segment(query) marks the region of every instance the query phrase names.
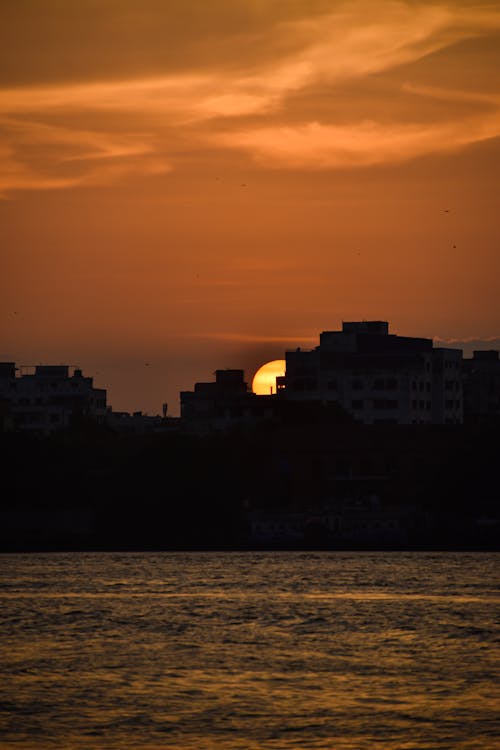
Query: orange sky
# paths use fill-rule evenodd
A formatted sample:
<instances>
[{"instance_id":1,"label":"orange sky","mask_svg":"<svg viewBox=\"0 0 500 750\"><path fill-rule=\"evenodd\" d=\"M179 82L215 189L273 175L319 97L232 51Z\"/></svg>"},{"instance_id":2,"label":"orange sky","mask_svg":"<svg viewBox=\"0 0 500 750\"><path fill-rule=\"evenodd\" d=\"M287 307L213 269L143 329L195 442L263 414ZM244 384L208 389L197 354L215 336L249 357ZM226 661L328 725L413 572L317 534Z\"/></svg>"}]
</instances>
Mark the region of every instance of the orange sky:
<instances>
[{"instance_id":1,"label":"orange sky","mask_svg":"<svg viewBox=\"0 0 500 750\"><path fill-rule=\"evenodd\" d=\"M163 400L177 413L179 391L208 378L219 367L245 367L249 379L262 361L281 358L286 347L317 345L320 330L339 328L343 319L388 319L393 332L450 341L485 340L487 346L500 346L500 306L498 300L500 232L500 2L337 2L333 0L77 0L17 0L0 6L0 154L1 320L0 359L25 364L66 362L79 365L107 390L114 409L160 411Z\"/></svg>"}]
</instances>

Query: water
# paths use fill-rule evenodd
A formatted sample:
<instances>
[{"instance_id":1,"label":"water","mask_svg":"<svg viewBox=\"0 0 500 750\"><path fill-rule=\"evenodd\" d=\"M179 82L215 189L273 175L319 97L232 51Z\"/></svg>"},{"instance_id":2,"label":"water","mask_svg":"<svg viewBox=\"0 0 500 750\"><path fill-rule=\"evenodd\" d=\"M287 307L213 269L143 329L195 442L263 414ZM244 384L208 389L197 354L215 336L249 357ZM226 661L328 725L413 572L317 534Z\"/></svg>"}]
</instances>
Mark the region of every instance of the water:
<instances>
[{"instance_id":1,"label":"water","mask_svg":"<svg viewBox=\"0 0 500 750\"><path fill-rule=\"evenodd\" d=\"M198 750L318 748L363 750L495 748L499 747L498 690L499 625L498 554L482 553L86 553L1 556L0 606L2 661L0 730L2 750L94 750Z\"/></svg>"}]
</instances>

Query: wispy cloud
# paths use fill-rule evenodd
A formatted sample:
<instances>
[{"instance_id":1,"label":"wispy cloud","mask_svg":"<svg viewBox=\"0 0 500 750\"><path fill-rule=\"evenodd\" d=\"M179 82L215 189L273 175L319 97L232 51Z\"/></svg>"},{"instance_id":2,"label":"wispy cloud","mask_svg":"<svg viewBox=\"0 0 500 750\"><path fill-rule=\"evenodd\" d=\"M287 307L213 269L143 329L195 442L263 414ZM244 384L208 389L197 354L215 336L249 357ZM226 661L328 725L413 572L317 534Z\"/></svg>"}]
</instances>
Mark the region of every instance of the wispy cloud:
<instances>
[{"instance_id":1,"label":"wispy cloud","mask_svg":"<svg viewBox=\"0 0 500 750\"><path fill-rule=\"evenodd\" d=\"M471 357L474 350L495 350L500 351L500 336L492 337L481 337L447 338L443 338L437 336L433 337L434 345L438 347L462 349L465 357Z\"/></svg>"},{"instance_id":2,"label":"wispy cloud","mask_svg":"<svg viewBox=\"0 0 500 750\"><path fill-rule=\"evenodd\" d=\"M2 147L0 150L0 196L6 195L8 191L33 189L44 190L61 189L75 186L79 184L77 178L51 177L40 174L24 164L17 158L14 150L8 147Z\"/></svg>"},{"instance_id":3,"label":"wispy cloud","mask_svg":"<svg viewBox=\"0 0 500 750\"><path fill-rule=\"evenodd\" d=\"M142 133L123 134L102 132L50 125L40 122L0 117L0 129L5 145L0 151L0 195L10 190L33 189L51 190L86 185L111 184L131 173L139 171L146 174L156 174L170 171L171 165L157 155L147 137Z\"/></svg>"},{"instance_id":4,"label":"wispy cloud","mask_svg":"<svg viewBox=\"0 0 500 750\"><path fill-rule=\"evenodd\" d=\"M496 93L487 93L475 91L468 91L460 89L455 89L451 90L436 86L426 86L414 84L406 82L402 86L402 90L419 96L453 102L477 103L492 107L496 109L500 108L500 95Z\"/></svg>"},{"instance_id":5,"label":"wispy cloud","mask_svg":"<svg viewBox=\"0 0 500 750\"><path fill-rule=\"evenodd\" d=\"M81 109L163 113L182 118L229 117L264 111L269 107L278 108L288 93L321 81L334 83L387 70L411 62L463 39L500 28L500 12L469 8L459 9L445 5L416 7L404 2L389 2L381 3L354 2L340 6L335 12L310 19L279 24L271 33L277 36L285 35L296 40L296 50L262 66L257 61L245 70L228 71L215 69L210 72L196 75L179 73L149 78L91 82L82 84L8 88L0 89L0 111L10 113Z\"/></svg>"},{"instance_id":6,"label":"wispy cloud","mask_svg":"<svg viewBox=\"0 0 500 750\"><path fill-rule=\"evenodd\" d=\"M138 79L58 86L39 86L31 88L0 89L0 110L9 113L22 113L56 111L70 112L80 110L133 112L170 115L176 121L186 121L208 117L238 115L260 110L265 102L259 92L252 93L250 83L246 86L244 80L214 74L195 76L179 74L145 79Z\"/></svg>"},{"instance_id":7,"label":"wispy cloud","mask_svg":"<svg viewBox=\"0 0 500 750\"><path fill-rule=\"evenodd\" d=\"M144 134L136 133L131 134L107 133L45 124L40 122L6 118L0 118L0 126L6 135L11 134L21 143L32 145L49 146L56 144L69 148L70 153L60 158L68 160L99 159L107 159L149 153L153 150L151 143L146 140Z\"/></svg>"},{"instance_id":8,"label":"wispy cloud","mask_svg":"<svg viewBox=\"0 0 500 750\"><path fill-rule=\"evenodd\" d=\"M245 66L217 67L195 73L176 72L147 78L0 89L0 123L5 135L5 149L0 155L1 189L52 188L116 180L131 172L148 174L171 170L180 135L196 149L213 147L248 152L266 167L317 169L369 166L459 148L500 134L499 102L493 96L405 83L398 91L476 104L482 110L450 122L381 122L371 118L336 121L334 111L325 119L314 114L315 102L334 96L336 87L352 80L383 74L468 38L500 30L500 11L488 6L457 6L447 3L416 4L389 0L378 4L364 1L339 4L332 13L272 25L261 40L275 39L276 51L274 59L246 61ZM310 92L312 101L299 117L289 118L289 97ZM50 160L42 161L32 149L50 149ZM118 114L128 123L125 133L115 123ZM86 128L72 124L85 114ZM56 118L64 119L64 125L54 124Z\"/></svg>"},{"instance_id":9,"label":"wispy cloud","mask_svg":"<svg viewBox=\"0 0 500 750\"><path fill-rule=\"evenodd\" d=\"M436 344L457 345L461 344L466 345L477 344L482 346L485 348L491 348L500 347L500 336L486 337L480 337L452 338L442 338L436 335L433 340Z\"/></svg>"},{"instance_id":10,"label":"wispy cloud","mask_svg":"<svg viewBox=\"0 0 500 750\"><path fill-rule=\"evenodd\" d=\"M286 335L276 335L247 334L235 332L208 332L201 334L192 334L189 338L196 338L223 341L242 343L253 343L258 344L262 343L291 344L295 345L302 344L317 343L318 338L317 334L313 336L309 333L304 335L297 335L293 337Z\"/></svg>"},{"instance_id":11,"label":"wispy cloud","mask_svg":"<svg viewBox=\"0 0 500 750\"><path fill-rule=\"evenodd\" d=\"M223 134L214 135L211 140L226 147L248 150L260 163L270 167L298 169L302 168L323 169L361 167L406 160L432 153L452 151L464 146L500 135L500 111L491 117L470 119L465 121L430 125L418 123L410 124L383 124L370 121L339 126L313 122L293 127L256 128Z\"/></svg>"}]
</instances>

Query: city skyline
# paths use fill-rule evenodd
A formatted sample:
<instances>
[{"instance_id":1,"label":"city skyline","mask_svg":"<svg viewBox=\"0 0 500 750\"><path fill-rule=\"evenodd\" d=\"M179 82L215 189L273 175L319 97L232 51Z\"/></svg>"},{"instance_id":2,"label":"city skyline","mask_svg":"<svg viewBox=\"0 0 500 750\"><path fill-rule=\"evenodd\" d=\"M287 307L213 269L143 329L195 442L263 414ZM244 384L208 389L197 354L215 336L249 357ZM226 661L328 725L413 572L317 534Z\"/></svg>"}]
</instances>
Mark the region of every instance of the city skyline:
<instances>
[{"instance_id":1,"label":"city skyline","mask_svg":"<svg viewBox=\"0 0 500 750\"><path fill-rule=\"evenodd\" d=\"M500 348L500 314L497 298L499 230L498 224L500 3L455 2L311 3L217 2L157 2L65 5L29 0L1 8L0 125L4 145L0 154L0 231L3 237L0 360L29 364L71 362L80 366L106 388L113 408L157 413L165 400L177 412L178 394L219 367L244 369L250 377L264 362L279 358L287 347L314 347L318 331L335 328L344 319L389 319L395 333L432 338L441 345L465 349Z\"/></svg>"},{"instance_id":2,"label":"city skyline","mask_svg":"<svg viewBox=\"0 0 500 750\"><path fill-rule=\"evenodd\" d=\"M462 391L465 381L468 389L468 418L497 414L498 366L499 351L491 346L494 340L467 342L466 349L440 346L441 342L424 337L408 337L395 334L388 321L365 321L343 321L341 330L322 331L318 334L319 344L313 347L288 349L282 353L285 358L264 362L250 378L243 368L219 368L214 371L215 380L193 382L194 391L181 391L174 403L161 402L162 417L185 418L193 406L204 423L210 411L233 410L232 398L244 398L243 413L250 404L256 405L259 419L271 416L252 400L257 396L277 396L288 401L335 403L358 421L380 423L461 423L463 418ZM5 415L16 421L15 413L20 412L22 425L36 431L49 422L54 430L68 427L75 414L84 413L101 422L120 416L160 419L160 409L121 409L107 401L110 383L102 390L103 382L94 385L93 373L83 378L80 366L59 363L24 365L13 362L0 362L0 400L8 404ZM381 392L392 399L388 414L387 400L380 402ZM452 371L456 371L457 382L451 382ZM372 413L364 411L371 406L376 410Z\"/></svg>"}]
</instances>

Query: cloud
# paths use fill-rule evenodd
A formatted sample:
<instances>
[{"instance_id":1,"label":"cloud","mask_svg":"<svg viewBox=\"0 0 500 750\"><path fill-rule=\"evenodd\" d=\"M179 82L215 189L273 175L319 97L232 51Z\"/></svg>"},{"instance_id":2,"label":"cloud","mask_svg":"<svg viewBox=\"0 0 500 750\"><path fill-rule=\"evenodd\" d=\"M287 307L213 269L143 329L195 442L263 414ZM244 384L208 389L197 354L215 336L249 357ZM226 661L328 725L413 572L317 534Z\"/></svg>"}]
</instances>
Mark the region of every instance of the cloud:
<instances>
[{"instance_id":1,"label":"cloud","mask_svg":"<svg viewBox=\"0 0 500 750\"><path fill-rule=\"evenodd\" d=\"M17 190L44 190L61 189L75 186L79 184L77 178L50 177L37 173L17 159L13 150L7 146L0 148L0 196L5 197L8 191Z\"/></svg>"},{"instance_id":2,"label":"cloud","mask_svg":"<svg viewBox=\"0 0 500 750\"><path fill-rule=\"evenodd\" d=\"M458 338L442 338L438 336L433 338L434 346L438 347L462 349L465 357L471 357L474 350L495 350L500 351L500 336L492 337L471 337L456 339Z\"/></svg>"},{"instance_id":3,"label":"cloud","mask_svg":"<svg viewBox=\"0 0 500 750\"><path fill-rule=\"evenodd\" d=\"M233 117L262 111L274 101L273 89L263 81L250 77L242 77L220 73L195 76L181 74L144 79L100 82L59 86L43 86L0 90L0 111L6 114L91 111L98 112L118 112L147 115L164 115L167 119L165 124L179 124L219 117Z\"/></svg>"},{"instance_id":4,"label":"cloud","mask_svg":"<svg viewBox=\"0 0 500 750\"><path fill-rule=\"evenodd\" d=\"M138 170L147 174L163 173L171 170L171 166L155 154L152 145L144 135L139 133L131 134L107 133L50 125L44 123L0 117L0 129L5 145L0 151L0 194L13 190L53 190L79 186L112 184L125 176Z\"/></svg>"},{"instance_id":5,"label":"cloud","mask_svg":"<svg viewBox=\"0 0 500 750\"><path fill-rule=\"evenodd\" d=\"M271 21L255 40L255 56L239 64L236 52L232 66L218 65L216 60L196 72L176 71L148 77L6 88L0 89L0 125L6 135L5 150L0 159L0 187L4 190L60 188L85 184L111 183L130 173L147 175L170 171L178 151L214 148L249 152L260 166L277 168L326 169L365 167L459 148L499 135L499 105L496 97L421 85L391 83L386 121L367 116L350 118L343 110L341 122L333 104L322 118L314 111L326 101L333 101L338 87L355 80L370 80L465 40L500 30L500 12L486 5L458 6L443 2L420 4L389 1L380 3L362 1L336 4L335 11L296 19ZM481 111L446 122L404 122L389 113L391 97L401 97L402 92L465 102ZM290 103L298 94L309 100L299 114L290 112ZM264 44L268 54L259 55L259 43Z\"/></svg>"},{"instance_id":6,"label":"cloud","mask_svg":"<svg viewBox=\"0 0 500 750\"><path fill-rule=\"evenodd\" d=\"M489 117L472 119L468 121L430 125L417 123L409 124L385 124L369 121L344 125L323 125L317 122L311 122L292 127L257 128L215 135L211 139L219 145L248 151L261 163L269 167L298 169L302 168L323 169L361 167L406 160L433 153L452 151L470 144L500 136L500 111Z\"/></svg>"},{"instance_id":7,"label":"cloud","mask_svg":"<svg viewBox=\"0 0 500 750\"><path fill-rule=\"evenodd\" d=\"M404 2L353 2L339 4L337 10L329 14L282 25L286 32L292 36L303 40L303 48L277 68L270 80L290 88L297 88L318 79L334 82L380 72L418 59L476 33L480 29L491 28L492 14L471 13L466 16L467 22L444 4L414 6ZM500 14L492 20L500 26Z\"/></svg>"},{"instance_id":8,"label":"cloud","mask_svg":"<svg viewBox=\"0 0 500 750\"><path fill-rule=\"evenodd\" d=\"M195 338L244 343L261 343L292 344L294 345L306 343L317 343L318 338L317 334L313 336L309 334L301 335L299 334L293 337L285 335L276 335L246 334L235 332L209 332L201 334L192 334L189 338Z\"/></svg>"},{"instance_id":9,"label":"cloud","mask_svg":"<svg viewBox=\"0 0 500 750\"><path fill-rule=\"evenodd\" d=\"M426 86L409 83L402 84L402 90L419 96L437 99L444 101L456 102L477 103L491 106L496 109L500 107L500 95L475 91L467 91L459 89L450 90L442 87L432 86Z\"/></svg>"},{"instance_id":10,"label":"cloud","mask_svg":"<svg viewBox=\"0 0 500 750\"><path fill-rule=\"evenodd\" d=\"M55 144L66 147L70 150L70 154L62 157L67 160L106 159L130 156L152 152L152 144L146 141L143 134L129 134L105 133L45 124L38 122L0 118L0 126L5 133L15 136L17 142L31 145L50 146Z\"/></svg>"},{"instance_id":11,"label":"cloud","mask_svg":"<svg viewBox=\"0 0 500 750\"><path fill-rule=\"evenodd\" d=\"M415 6L402 2L369 3L354 2L339 6L335 12L293 22L282 22L267 32L277 38L284 36L294 40L296 49L262 65L258 60L243 70L233 67L231 71L214 67L210 72L197 74L178 73L146 78L90 82L86 83L0 89L0 111L8 113L80 109L163 113L182 118L229 117L264 111L267 107L278 107L289 92L301 89L318 81L334 83L383 71L418 59L463 39L500 28L500 12L469 8L458 9L444 5Z\"/></svg>"}]
</instances>

